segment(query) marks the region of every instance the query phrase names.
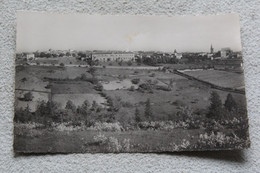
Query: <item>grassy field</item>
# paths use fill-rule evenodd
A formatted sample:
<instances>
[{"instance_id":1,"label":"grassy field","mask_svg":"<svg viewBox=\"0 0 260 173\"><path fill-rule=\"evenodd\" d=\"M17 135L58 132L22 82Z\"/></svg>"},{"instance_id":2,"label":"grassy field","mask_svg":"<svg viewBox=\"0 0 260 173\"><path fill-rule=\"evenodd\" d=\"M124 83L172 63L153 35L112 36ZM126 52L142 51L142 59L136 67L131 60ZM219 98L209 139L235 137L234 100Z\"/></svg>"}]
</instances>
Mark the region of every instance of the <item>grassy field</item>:
<instances>
[{"instance_id":1,"label":"grassy field","mask_svg":"<svg viewBox=\"0 0 260 173\"><path fill-rule=\"evenodd\" d=\"M178 107L183 106L190 106L194 111L200 109L206 109L209 105L209 95L214 90L198 82L189 80L185 78L172 73L166 73L155 70L140 70L118 69L97 68L95 75L97 78L101 80L104 87L104 92L116 102L120 99L121 102L130 103L130 106L126 106L123 110L120 111L118 116L133 116L135 108L138 107L142 113L144 109L144 102L149 98L151 101L153 112L155 116L162 118L174 115L178 111ZM93 76L87 72L87 68L75 67L41 67L31 66L23 67L19 66L17 75L16 76L16 88L23 89L36 90L52 92L54 101L58 102L63 108L68 100L72 100L76 105L80 105L87 99L91 104L94 100L98 103L101 104L106 101L99 95L97 91L93 89L93 84L83 81L49 81L44 80L44 77L67 79L73 79L80 76L82 74L86 74L87 78ZM208 81L227 86L232 86L237 87L242 85L240 74L221 71L209 70L200 71L184 72L186 73ZM163 85L167 86L171 80L172 84L171 91L165 91L153 89L153 93L145 92L144 93L137 90L131 91L127 90L132 86L136 89L137 85L132 84L130 80L136 78L140 79L140 84L149 81L158 85ZM25 102L17 99L16 104L19 107L24 107L28 105L34 110L36 105L35 101L39 99L47 100L49 95L33 92L34 98L32 102ZM232 94L237 101L244 105L245 103L245 96L240 94ZM223 103L225 100L228 93L223 91L217 90ZM21 97L24 92L16 92L16 98ZM45 89L48 84L50 85L50 89ZM230 81L226 79L230 77ZM22 80L26 78L25 82Z\"/></svg>"},{"instance_id":2,"label":"grassy field","mask_svg":"<svg viewBox=\"0 0 260 173\"><path fill-rule=\"evenodd\" d=\"M204 130L198 129L187 130L181 129L175 129L172 131L156 131L150 130L146 131L140 130L135 131L107 132L100 132L88 130L89 131L68 131L42 130L40 134L37 130L32 130L29 132L23 134L27 135L19 135L19 133L15 136L14 147L17 152L22 151L29 152L35 152L39 153L44 152L69 153L74 152L78 153L83 152L97 153L95 152L111 152L106 144L100 144L95 140L95 136L102 134L106 138L112 137L118 141L118 146L123 145L123 140L128 140L129 148L126 150L121 150L124 152L139 152L174 151L189 150L189 148L193 149L199 149L199 135L203 134ZM230 130L226 129L224 133L230 133L231 129ZM244 140L241 144L245 145ZM14 130L20 130L18 128Z\"/></svg>"},{"instance_id":3,"label":"grassy field","mask_svg":"<svg viewBox=\"0 0 260 173\"><path fill-rule=\"evenodd\" d=\"M211 83L219 86L233 88L244 88L244 79L243 74L234 73L230 72L215 70L200 70L198 71L185 71L184 73L197 78Z\"/></svg>"},{"instance_id":4,"label":"grassy field","mask_svg":"<svg viewBox=\"0 0 260 173\"><path fill-rule=\"evenodd\" d=\"M76 106L80 106L86 99L91 104L94 100L100 105L104 105L110 97L114 106L120 108L116 111L112 112L115 116L115 121L120 123L127 130L117 131L107 131L83 130L61 131L52 128L34 129L30 129L15 127L15 135L14 147L18 153L19 151L32 152L80 152L111 152L108 147L113 144L104 144L100 143L95 140L96 136L100 134L109 141L121 147L128 146L123 152L139 152L168 151L198 149L199 143L199 135L206 131L203 129L181 129L177 128L170 131L156 130L128 130L124 125L134 120L136 108L138 108L141 116L144 116L145 108L145 102L150 98L151 110L154 117L155 121L163 121L175 116L181 107L189 106L194 111L205 111L208 107L210 103L209 98L212 91L217 91L223 104L227 98L228 92L213 89L199 82L185 78L173 73L167 73L157 70L145 70L137 69L133 70L125 69L119 69L97 68L93 75L88 72L89 68L77 67L66 67L18 66L16 76L16 89L20 90L16 90L16 109L22 107L29 105L31 111L35 111L38 99L46 101L50 98L58 104L63 110L68 100L71 100ZM211 70L213 71L198 71L186 73L207 81L225 86L237 87L241 87L241 75L233 73ZM96 91L93 83L77 78L84 74L89 78L95 77L103 86L103 91ZM245 105L245 95L233 93L231 94L239 105ZM20 99L27 91L21 89L31 90L33 97L33 101L24 101ZM138 89L139 84L149 84L152 89ZM233 131L232 129L223 129L223 133L229 133ZM139 83L134 85L131 81L134 79L139 79ZM169 85L170 90L163 90L159 87L168 87ZM201 116L205 119L205 112ZM51 92L51 97L47 94Z\"/></svg>"}]
</instances>

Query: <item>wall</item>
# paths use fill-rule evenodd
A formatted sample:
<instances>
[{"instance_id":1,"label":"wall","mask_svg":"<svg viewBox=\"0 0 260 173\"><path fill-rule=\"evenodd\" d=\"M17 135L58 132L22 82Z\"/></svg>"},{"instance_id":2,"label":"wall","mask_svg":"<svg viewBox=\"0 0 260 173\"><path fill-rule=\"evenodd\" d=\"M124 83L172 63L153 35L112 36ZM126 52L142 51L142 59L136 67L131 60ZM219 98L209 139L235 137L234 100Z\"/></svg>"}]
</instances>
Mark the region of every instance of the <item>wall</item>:
<instances>
[{"instance_id":1,"label":"wall","mask_svg":"<svg viewBox=\"0 0 260 173\"><path fill-rule=\"evenodd\" d=\"M221 0L217 1L205 0L131 0L126 0L122 1L118 0L74 0L76 1L46 0L37 1L29 0L2 0L0 4L0 43L1 47L0 68L0 172L259 172L260 170L260 99L260 60L259 56L260 52L259 48L260 44L260 0ZM178 15L201 14L212 14L234 12L239 12L241 19L241 29L244 60L245 76L249 118L251 139L252 143L251 148L240 152L196 152L149 154L84 154L15 156L12 150L13 130L12 120L13 116L14 88L14 63L16 10L52 11L70 13L75 12L93 14L135 14L158 15Z\"/></svg>"}]
</instances>

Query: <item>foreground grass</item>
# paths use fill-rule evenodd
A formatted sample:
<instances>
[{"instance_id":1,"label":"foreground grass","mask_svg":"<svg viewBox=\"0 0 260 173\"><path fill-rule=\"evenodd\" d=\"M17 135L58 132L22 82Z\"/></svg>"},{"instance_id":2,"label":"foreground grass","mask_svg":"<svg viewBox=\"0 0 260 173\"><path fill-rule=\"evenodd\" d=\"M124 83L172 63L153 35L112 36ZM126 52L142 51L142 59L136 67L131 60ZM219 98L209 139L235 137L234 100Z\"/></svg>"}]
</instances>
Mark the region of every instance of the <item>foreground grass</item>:
<instances>
[{"instance_id":1,"label":"foreground grass","mask_svg":"<svg viewBox=\"0 0 260 173\"><path fill-rule=\"evenodd\" d=\"M193 129L189 130L185 129L175 129L171 131L138 130L130 131L122 131L110 132L104 131L100 132L91 130L83 131L60 131L44 129L39 130L35 129L23 129L22 133L19 128L15 128L15 133L14 148L15 152L32 153L77 153L86 152L90 153L107 152L158 152L181 151L185 150L226 149L243 147L247 145L246 141L241 140L236 144L221 146L203 146L199 141L200 134L204 133L204 129ZM97 142L94 137L98 135L101 135L107 138L114 138L119 143L114 145L121 145L125 140L129 140L129 148L117 150L109 150L106 144ZM232 130L226 130L222 132L228 133Z\"/></svg>"}]
</instances>

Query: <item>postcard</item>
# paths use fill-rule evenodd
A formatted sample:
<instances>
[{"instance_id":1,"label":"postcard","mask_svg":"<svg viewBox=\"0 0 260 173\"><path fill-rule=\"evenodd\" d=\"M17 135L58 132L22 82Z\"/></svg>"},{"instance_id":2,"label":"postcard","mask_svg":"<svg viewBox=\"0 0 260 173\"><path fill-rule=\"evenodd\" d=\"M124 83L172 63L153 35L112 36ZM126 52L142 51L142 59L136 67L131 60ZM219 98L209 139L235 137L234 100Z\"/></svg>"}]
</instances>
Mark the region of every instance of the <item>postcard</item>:
<instances>
[{"instance_id":1,"label":"postcard","mask_svg":"<svg viewBox=\"0 0 260 173\"><path fill-rule=\"evenodd\" d=\"M41 12L18 11L17 16L17 24L15 78L14 152L19 153L105 153L112 152L135 153L187 151L244 149L250 147L243 67L243 61L240 35L239 16L234 14L199 16L152 16L64 14Z\"/></svg>"}]
</instances>

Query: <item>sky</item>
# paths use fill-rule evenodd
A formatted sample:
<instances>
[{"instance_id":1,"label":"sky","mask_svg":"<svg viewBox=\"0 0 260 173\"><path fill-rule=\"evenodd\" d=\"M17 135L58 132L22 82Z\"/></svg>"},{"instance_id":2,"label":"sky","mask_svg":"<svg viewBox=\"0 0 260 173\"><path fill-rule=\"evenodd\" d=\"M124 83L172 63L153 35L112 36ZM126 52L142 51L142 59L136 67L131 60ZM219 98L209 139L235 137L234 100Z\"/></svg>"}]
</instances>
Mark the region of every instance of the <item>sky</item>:
<instances>
[{"instance_id":1,"label":"sky","mask_svg":"<svg viewBox=\"0 0 260 173\"><path fill-rule=\"evenodd\" d=\"M132 51L153 51L172 52L176 49L179 52L209 52L212 43L214 50L218 51L222 48L228 47L235 51L241 51L241 42L240 35L239 16L235 14L200 16L177 16L173 17L163 16L157 16L103 15L71 14L64 14L41 12L18 11L17 14L17 33L16 48L17 52L27 52L53 50L109 50Z\"/></svg>"}]
</instances>

